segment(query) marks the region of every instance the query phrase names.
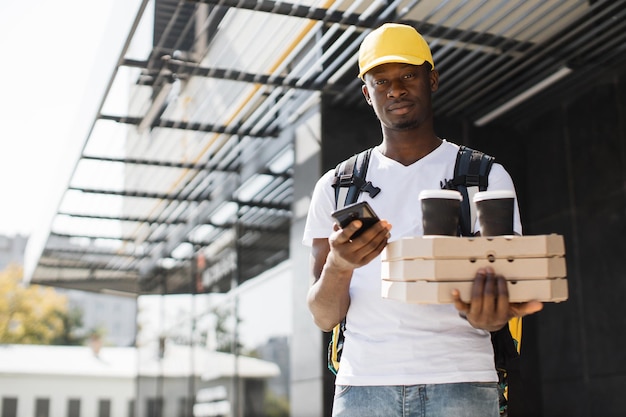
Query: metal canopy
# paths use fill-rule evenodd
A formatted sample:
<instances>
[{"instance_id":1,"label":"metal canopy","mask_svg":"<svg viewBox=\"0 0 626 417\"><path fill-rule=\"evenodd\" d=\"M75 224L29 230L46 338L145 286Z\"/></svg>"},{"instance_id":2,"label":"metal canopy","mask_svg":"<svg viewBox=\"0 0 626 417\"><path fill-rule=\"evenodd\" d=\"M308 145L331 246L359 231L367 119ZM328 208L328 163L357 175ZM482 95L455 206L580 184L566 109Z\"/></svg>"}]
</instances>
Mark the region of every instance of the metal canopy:
<instances>
[{"instance_id":1,"label":"metal canopy","mask_svg":"<svg viewBox=\"0 0 626 417\"><path fill-rule=\"evenodd\" d=\"M142 3L56 214L27 274L32 283L87 290L138 294L228 291L233 284L253 277L287 259L293 195L293 151L289 129L300 116L317 105L320 95L327 95L337 106L363 106L356 62L358 46L368 31L387 21L405 22L417 28L429 41L443 87L433 98L438 116L476 122L502 104L545 83L554 74L565 76L558 85L572 85L595 71L621 62L626 54L626 1L493 0L301 1L208 0L204 1L159 0ZM151 33L151 40L141 47L141 33ZM114 107L122 90L125 94L122 106Z\"/></svg>"}]
</instances>

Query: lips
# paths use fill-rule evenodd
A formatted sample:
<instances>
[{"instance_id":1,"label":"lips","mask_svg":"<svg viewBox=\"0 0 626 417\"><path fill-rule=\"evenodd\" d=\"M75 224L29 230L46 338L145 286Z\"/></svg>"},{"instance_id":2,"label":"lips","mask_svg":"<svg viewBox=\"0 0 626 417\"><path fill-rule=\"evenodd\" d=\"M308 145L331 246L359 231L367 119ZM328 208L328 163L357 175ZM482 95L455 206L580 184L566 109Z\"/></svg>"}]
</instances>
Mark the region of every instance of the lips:
<instances>
[{"instance_id":1,"label":"lips","mask_svg":"<svg viewBox=\"0 0 626 417\"><path fill-rule=\"evenodd\" d=\"M414 105L410 102L406 101L401 101L403 102L398 102L394 103L387 107L387 111L389 112L396 113L405 113L409 111L409 109Z\"/></svg>"}]
</instances>

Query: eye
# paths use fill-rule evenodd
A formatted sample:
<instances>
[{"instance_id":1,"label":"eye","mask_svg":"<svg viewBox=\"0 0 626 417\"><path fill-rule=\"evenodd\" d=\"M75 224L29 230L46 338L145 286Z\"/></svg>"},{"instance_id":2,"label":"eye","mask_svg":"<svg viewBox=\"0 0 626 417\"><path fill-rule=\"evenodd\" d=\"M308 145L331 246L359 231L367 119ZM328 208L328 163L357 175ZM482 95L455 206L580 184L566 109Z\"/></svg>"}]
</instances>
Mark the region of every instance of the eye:
<instances>
[{"instance_id":1,"label":"eye","mask_svg":"<svg viewBox=\"0 0 626 417\"><path fill-rule=\"evenodd\" d=\"M415 78L416 74L417 73L412 72L410 73L408 73L403 76L404 79L410 79Z\"/></svg>"},{"instance_id":2,"label":"eye","mask_svg":"<svg viewBox=\"0 0 626 417\"><path fill-rule=\"evenodd\" d=\"M380 86L385 84L388 81L384 79L376 79L372 81L375 86Z\"/></svg>"}]
</instances>

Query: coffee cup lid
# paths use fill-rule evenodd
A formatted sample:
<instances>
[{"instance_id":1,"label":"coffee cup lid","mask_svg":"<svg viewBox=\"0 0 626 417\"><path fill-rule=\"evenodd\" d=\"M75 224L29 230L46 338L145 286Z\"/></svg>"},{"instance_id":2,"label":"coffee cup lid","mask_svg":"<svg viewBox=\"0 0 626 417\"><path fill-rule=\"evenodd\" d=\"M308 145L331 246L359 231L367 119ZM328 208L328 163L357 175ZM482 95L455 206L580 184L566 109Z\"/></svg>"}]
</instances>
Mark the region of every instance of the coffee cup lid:
<instances>
[{"instance_id":1,"label":"coffee cup lid","mask_svg":"<svg viewBox=\"0 0 626 417\"><path fill-rule=\"evenodd\" d=\"M492 190L490 191L484 191L478 192L474 195L473 200L474 202L492 199L498 199L515 198L515 193L511 190Z\"/></svg>"},{"instance_id":2,"label":"coffee cup lid","mask_svg":"<svg viewBox=\"0 0 626 417\"><path fill-rule=\"evenodd\" d=\"M419 199L436 198L453 199L461 201L462 200L462 196L460 192L455 190L437 189L430 189L421 191L419 195Z\"/></svg>"}]
</instances>

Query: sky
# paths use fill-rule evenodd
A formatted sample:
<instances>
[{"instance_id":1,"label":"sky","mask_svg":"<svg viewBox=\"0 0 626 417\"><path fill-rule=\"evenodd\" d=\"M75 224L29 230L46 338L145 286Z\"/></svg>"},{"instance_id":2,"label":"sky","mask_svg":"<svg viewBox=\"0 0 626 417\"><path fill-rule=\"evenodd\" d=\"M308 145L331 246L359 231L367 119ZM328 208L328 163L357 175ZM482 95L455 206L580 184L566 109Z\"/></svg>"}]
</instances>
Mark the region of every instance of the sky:
<instances>
[{"instance_id":1,"label":"sky","mask_svg":"<svg viewBox=\"0 0 626 417\"><path fill-rule=\"evenodd\" d=\"M13 1L0 1L0 130L0 189L2 193L0 208L0 236L32 235L36 228L43 226L55 210L85 141L87 132L130 27L139 6L139 0L34 0L29 2Z\"/></svg>"}]
</instances>

